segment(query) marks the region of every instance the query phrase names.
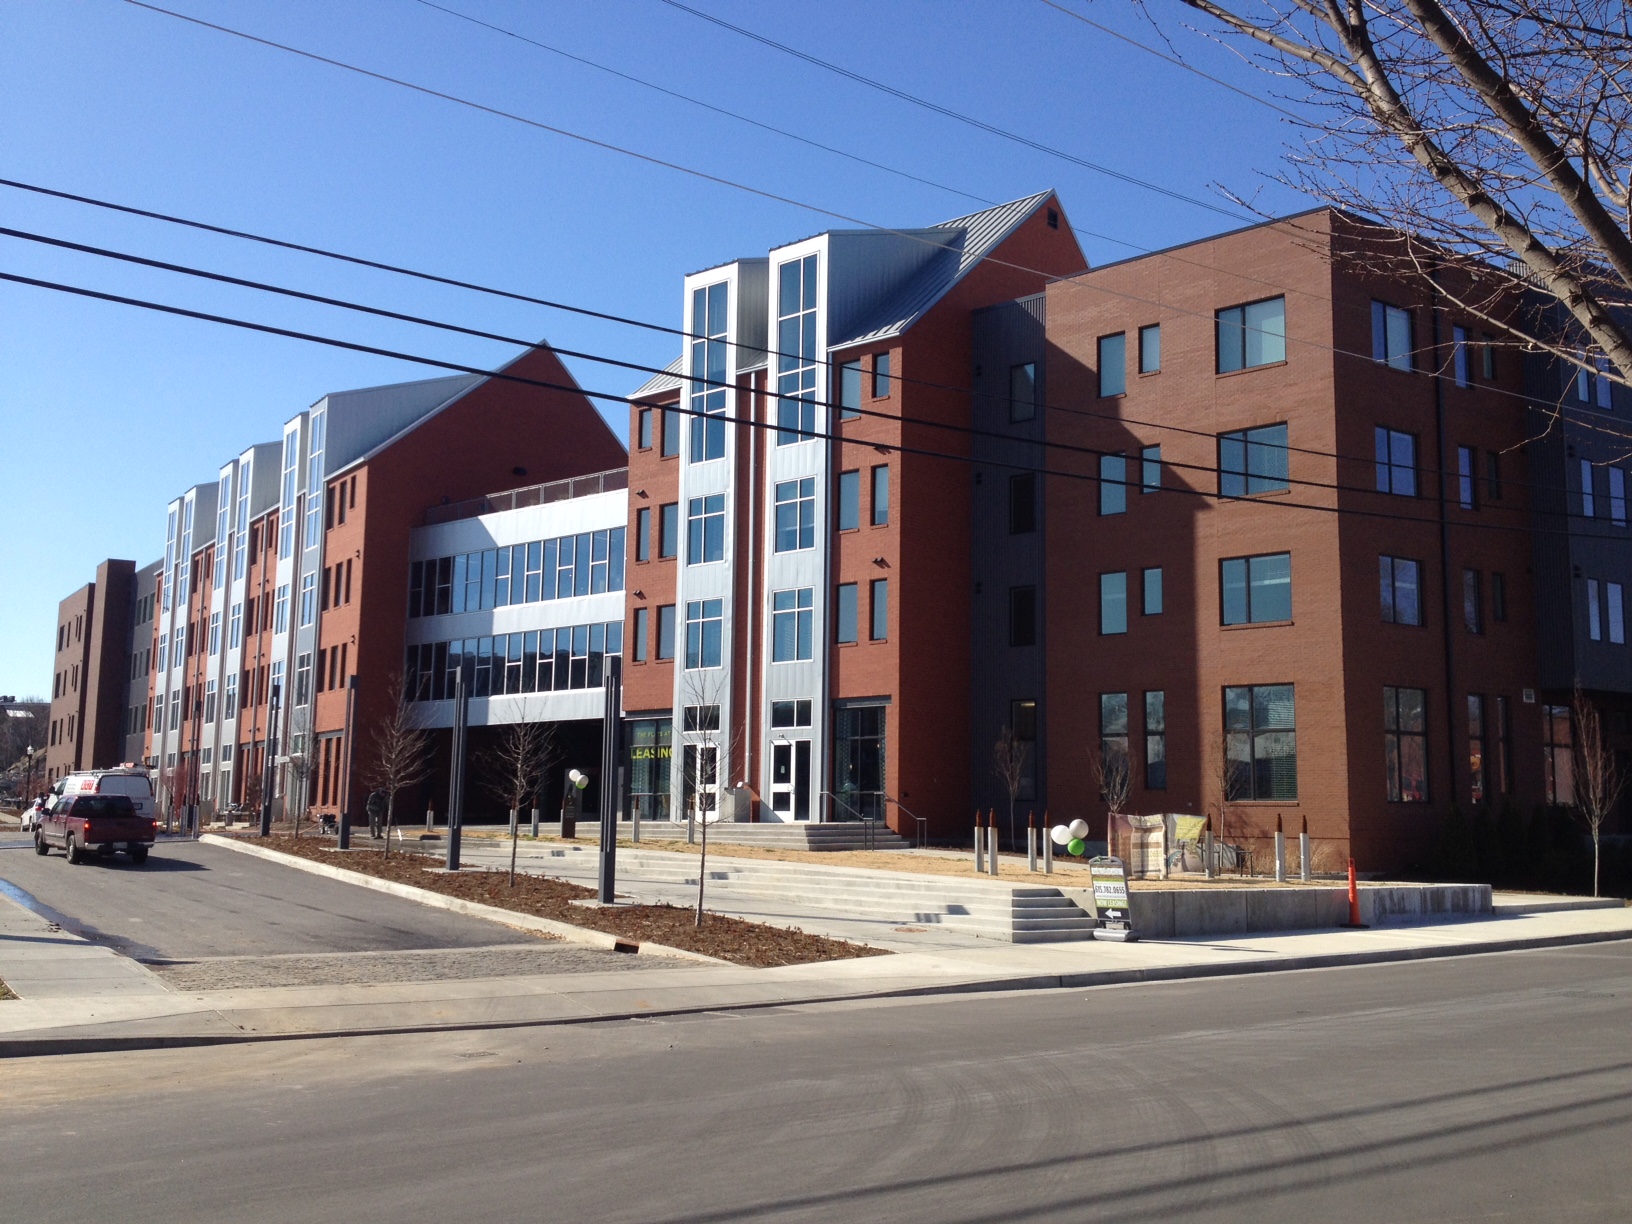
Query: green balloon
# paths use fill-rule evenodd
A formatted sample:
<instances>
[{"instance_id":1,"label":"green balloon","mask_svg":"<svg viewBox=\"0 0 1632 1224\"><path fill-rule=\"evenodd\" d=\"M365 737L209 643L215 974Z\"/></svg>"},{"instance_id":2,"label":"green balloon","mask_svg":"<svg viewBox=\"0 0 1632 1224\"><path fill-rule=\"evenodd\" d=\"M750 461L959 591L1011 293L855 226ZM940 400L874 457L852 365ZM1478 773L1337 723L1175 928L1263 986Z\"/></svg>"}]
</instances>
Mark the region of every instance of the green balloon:
<instances>
[{"instance_id":1,"label":"green balloon","mask_svg":"<svg viewBox=\"0 0 1632 1224\"><path fill-rule=\"evenodd\" d=\"M1084 852L1086 848L1086 844L1084 840L1079 838L1072 838L1066 847L1069 853L1074 856L1081 856Z\"/></svg>"}]
</instances>

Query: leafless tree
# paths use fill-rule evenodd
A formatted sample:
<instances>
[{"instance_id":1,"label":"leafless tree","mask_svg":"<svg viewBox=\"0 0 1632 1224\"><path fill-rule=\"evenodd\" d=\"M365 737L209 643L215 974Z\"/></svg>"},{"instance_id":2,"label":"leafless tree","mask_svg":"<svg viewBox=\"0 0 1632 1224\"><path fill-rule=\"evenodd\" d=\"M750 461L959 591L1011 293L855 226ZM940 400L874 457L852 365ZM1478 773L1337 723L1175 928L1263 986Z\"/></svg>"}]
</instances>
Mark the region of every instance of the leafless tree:
<instances>
[{"instance_id":1,"label":"leafless tree","mask_svg":"<svg viewBox=\"0 0 1632 1224\"><path fill-rule=\"evenodd\" d=\"M1329 203L1378 218L1402 234L1400 258L1414 267L1457 265L1462 273L1437 284L1449 299L1524 349L1546 348L1561 359L1625 383L1632 374L1632 329L1613 310L1632 302L1632 159L1632 23L1625 0L1182 0L1245 43L1249 57L1278 79L1305 138L1282 181ZM1563 306L1575 333L1559 335L1503 307L1521 286L1538 289ZM1614 366L1604 371L1591 348Z\"/></svg>"},{"instance_id":2,"label":"leafless tree","mask_svg":"<svg viewBox=\"0 0 1632 1224\"><path fill-rule=\"evenodd\" d=\"M683 705L681 728L683 784L688 802L688 818L699 825L700 854L695 925L703 925L708 837L710 824L717 820L721 777L728 778L741 741L740 726L722 734L719 717L722 700L728 690L728 673L725 669L687 669L681 688ZM695 729L686 710L697 710Z\"/></svg>"},{"instance_id":3,"label":"leafless tree","mask_svg":"<svg viewBox=\"0 0 1632 1224\"><path fill-rule=\"evenodd\" d=\"M1107 853L1115 854L1115 820L1122 813L1131 792L1131 765L1126 747L1103 742L1098 749L1089 749L1090 765L1094 781L1107 808Z\"/></svg>"},{"instance_id":4,"label":"leafless tree","mask_svg":"<svg viewBox=\"0 0 1632 1224\"><path fill-rule=\"evenodd\" d=\"M509 809L511 850L509 872L509 886L514 887L521 811L528 796L533 796L536 805L546 777L561 755L556 739L554 724L530 719L528 705L524 702L520 721L503 725L494 744L487 754L491 778L490 787Z\"/></svg>"},{"instance_id":5,"label":"leafless tree","mask_svg":"<svg viewBox=\"0 0 1632 1224\"><path fill-rule=\"evenodd\" d=\"M263 792L263 778L260 770L248 769L243 780L243 806L258 818ZM161 774L161 785L167 785L163 780L169 774Z\"/></svg>"},{"instance_id":6,"label":"leafless tree","mask_svg":"<svg viewBox=\"0 0 1632 1224\"><path fill-rule=\"evenodd\" d=\"M430 769L430 733L423 725L418 708L407 699L403 677L399 671L388 680L386 688L386 710L372 728L373 752L368 778L370 785L386 792L386 817L383 856L388 856L396 795L402 789L423 781Z\"/></svg>"},{"instance_id":7,"label":"leafless tree","mask_svg":"<svg viewBox=\"0 0 1632 1224\"><path fill-rule=\"evenodd\" d=\"M289 791L289 806L294 810L293 835L298 840L301 820L310 805L310 782L316 766L315 742L312 735L312 709L309 704L295 708L291 715L288 731L290 749L286 756Z\"/></svg>"},{"instance_id":8,"label":"leafless tree","mask_svg":"<svg viewBox=\"0 0 1632 1224\"><path fill-rule=\"evenodd\" d=\"M1574 794L1576 811L1591 835L1593 847L1593 896L1598 897L1600 882L1600 844L1603 825L1618 805L1626 784L1614 752L1607 741L1598 708L1588 698L1577 679L1572 701L1576 763Z\"/></svg>"},{"instance_id":9,"label":"leafless tree","mask_svg":"<svg viewBox=\"0 0 1632 1224\"><path fill-rule=\"evenodd\" d=\"M992 751L992 770L1005 787L1007 791L1011 848L1017 844L1015 808L1018 792L1024 780L1026 767L1031 745L1016 737L1011 726L1005 724L994 743Z\"/></svg>"}]
</instances>

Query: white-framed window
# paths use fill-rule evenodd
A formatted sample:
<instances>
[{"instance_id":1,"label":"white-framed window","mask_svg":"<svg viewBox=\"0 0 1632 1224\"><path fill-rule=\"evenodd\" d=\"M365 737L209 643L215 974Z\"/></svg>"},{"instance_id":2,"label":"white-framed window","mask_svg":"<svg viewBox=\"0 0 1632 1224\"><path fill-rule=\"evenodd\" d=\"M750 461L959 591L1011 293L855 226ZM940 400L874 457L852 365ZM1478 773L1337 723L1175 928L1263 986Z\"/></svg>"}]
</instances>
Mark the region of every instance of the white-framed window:
<instances>
[{"instance_id":1,"label":"white-framed window","mask_svg":"<svg viewBox=\"0 0 1632 1224\"><path fill-rule=\"evenodd\" d=\"M242 637L242 620L243 606L242 602L236 602L231 605L229 616L228 641L229 649L236 649L241 645Z\"/></svg>"},{"instance_id":2,"label":"white-framed window","mask_svg":"<svg viewBox=\"0 0 1632 1224\"><path fill-rule=\"evenodd\" d=\"M716 598L688 602L686 606L686 669L718 668L722 661L723 615L723 600Z\"/></svg>"},{"instance_id":3,"label":"white-framed window","mask_svg":"<svg viewBox=\"0 0 1632 1224\"><path fill-rule=\"evenodd\" d=\"M775 484L775 526L774 551L779 553L813 548L815 519L815 478L804 478Z\"/></svg>"},{"instance_id":4,"label":"white-framed window","mask_svg":"<svg viewBox=\"0 0 1632 1224\"><path fill-rule=\"evenodd\" d=\"M312 548L319 544L323 523L323 457L325 446L326 422L326 412L319 412L312 415L308 453L307 495L305 514L305 547Z\"/></svg>"},{"instance_id":5,"label":"white-framed window","mask_svg":"<svg viewBox=\"0 0 1632 1224\"><path fill-rule=\"evenodd\" d=\"M687 564L691 565L721 561L724 557L725 521L725 497L723 493L688 499L688 535Z\"/></svg>"},{"instance_id":6,"label":"white-framed window","mask_svg":"<svg viewBox=\"0 0 1632 1224\"><path fill-rule=\"evenodd\" d=\"M217 709L217 682L213 680L207 680L205 686L204 719L205 724L211 724L216 721Z\"/></svg>"},{"instance_id":7,"label":"white-framed window","mask_svg":"<svg viewBox=\"0 0 1632 1224\"><path fill-rule=\"evenodd\" d=\"M813 588L808 587L774 592L772 598L772 662L809 661L813 656Z\"/></svg>"},{"instance_id":8,"label":"white-framed window","mask_svg":"<svg viewBox=\"0 0 1632 1224\"><path fill-rule=\"evenodd\" d=\"M300 597L300 625L304 627L314 623L316 612L316 572L303 575L301 580Z\"/></svg>"},{"instance_id":9,"label":"white-framed window","mask_svg":"<svg viewBox=\"0 0 1632 1224\"><path fill-rule=\"evenodd\" d=\"M286 559L292 555L294 535L294 507L298 481L299 431L297 427L284 434L283 464L279 521L280 525L279 552L280 559Z\"/></svg>"},{"instance_id":10,"label":"white-framed window","mask_svg":"<svg viewBox=\"0 0 1632 1224\"><path fill-rule=\"evenodd\" d=\"M238 697L238 676L235 672L226 677L224 683L222 719L230 721L236 717Z\"/></svg>"},{"instance_id":11,"label":"white-framed window","mask_svg":"<svg viewBox=\"0 0 1632 1224\"><path fill-rule=\"evenodd\" d=\"M278 585L276 589L274 605L274 632L280 634L286 632L289 626L289 610L290 588L288 583Z\"/></svg>"},{"instance_id":12,"label":"white-framed window","mask_svg":"<svg viewBox=\"0 0 1632 1224\"><path fill-rule=\"evenodd\" d=\"M724 416L728 405L727 371L728 283L721 283L693 291L692 332L690 367L693 380L689 396L692 415L690 427L690 461L697 462L720 458L725 454L726 429Z\"/></svg>"},{"instance_id":13,"label":"white-framed window","mask_svg":"<svg viewBox=\"0 0 1632 1224\"><path fill-rule=\"evenodd\" d=\"M776 444L781 447L807 440L816 427L817 340L817 256L813 254L782 264L778 270L777 388L777 423Z\"/></svg>"},{"instance_id":14,"label":"white-framed window","mask_svg":"<svg viewBox=\"0 0 1632 1224\"><path fill-rule=\"evenodd\" d=\"M209 655L213 657L220 653L221 645L222 613L218 611L211 614L209 625Z\"/></svg>"}]
</instances>

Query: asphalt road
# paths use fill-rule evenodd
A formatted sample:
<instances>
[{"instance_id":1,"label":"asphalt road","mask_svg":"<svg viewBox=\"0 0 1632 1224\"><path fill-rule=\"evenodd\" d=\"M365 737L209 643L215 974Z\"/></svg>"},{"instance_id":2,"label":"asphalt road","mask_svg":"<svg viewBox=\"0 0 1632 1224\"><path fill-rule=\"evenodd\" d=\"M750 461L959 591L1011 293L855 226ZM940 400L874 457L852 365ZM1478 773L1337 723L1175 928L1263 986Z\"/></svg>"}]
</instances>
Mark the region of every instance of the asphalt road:
<instances>
[{"instance_id":1,"label":"asphalt road","mask_svg":"<svg viewBox=\"0 0 1632 1224\"><path fill-rule=\"evenodd\" d=\"M804 1007L641 1022L16 1061L0 1069L0 1197L8 1217L28 1221L501 1221L1254 1221L1625 1221L1632 1213L1632 945L1617 945L1133 987Z\"/></svg>"},{"instance_id":2,"label":"asphalt road","mask_svg":"<svg viewBox=\"0 0 1632 1224\"><path fill-rule=\"evenodd\" d=\"M71 867L59 851L41 859L26 840L14 832L0 839L0 880L26 893L65 928L139 960L473 947L513 943L525 937L510 928L298 871L223 848L182 840L161 840L144 866L134 866L123 855Z\"/></svg>"}]
</instances>

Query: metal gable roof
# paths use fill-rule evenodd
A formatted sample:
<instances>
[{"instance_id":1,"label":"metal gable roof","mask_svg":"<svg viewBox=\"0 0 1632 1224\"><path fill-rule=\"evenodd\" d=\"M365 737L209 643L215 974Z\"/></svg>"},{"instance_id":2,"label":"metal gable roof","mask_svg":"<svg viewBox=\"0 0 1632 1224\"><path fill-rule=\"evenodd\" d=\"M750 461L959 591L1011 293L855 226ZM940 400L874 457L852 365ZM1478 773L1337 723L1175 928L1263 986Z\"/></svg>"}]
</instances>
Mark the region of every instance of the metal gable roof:
<instances>
[{"instance_id":1,"label":"metal gable roof","mask_svg":"<svg viewBox=\"0 0 1632 1224\"><path fill-rule=\"evenodd\" d=\"M666 368L664 373L655 375L628 397L632 400L645 398L679 389L683 384L682 375L684 367L684 355L673 360Z\"/></svg>"}]
</instances>

